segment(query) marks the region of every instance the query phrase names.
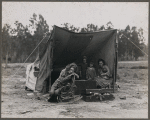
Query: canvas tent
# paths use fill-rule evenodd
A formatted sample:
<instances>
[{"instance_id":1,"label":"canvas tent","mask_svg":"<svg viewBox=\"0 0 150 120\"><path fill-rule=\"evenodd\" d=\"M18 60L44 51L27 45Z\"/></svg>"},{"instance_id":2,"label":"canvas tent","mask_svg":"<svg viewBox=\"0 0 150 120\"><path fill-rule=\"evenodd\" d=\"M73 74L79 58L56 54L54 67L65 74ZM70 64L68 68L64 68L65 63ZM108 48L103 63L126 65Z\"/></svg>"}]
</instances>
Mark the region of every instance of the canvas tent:
<instances>
[{"instance_id":1,"label":"canvas tent","mask_svg":"<svg viewBox=\"0 0 150 120\"><path fill-rule=\"evenodd\" d=\"M116 39L117 31L116 29L109 30L96 32L86 33L75 33L59 27L55 26L54 27L52 33L49 39L48 40L44 50L40 53L39 60L39 72L35 86L35 90L40 91L38 92L42 91L45 83L48 84L50 90L52 82L51 79L53 77L51 73L53 71L59 71L63 68L68 64L74 62L78 65L78 64L82 62L82 60L83 56L87 56L87 60L88 64L92 59L96 67L98 64L97 62L99 58L100 58L104 59L110 70L110 73L114 79L114 83L116 81L116 77L117 57L117 49L116 43L117 43Z\"/></svg>"}]
</instances>

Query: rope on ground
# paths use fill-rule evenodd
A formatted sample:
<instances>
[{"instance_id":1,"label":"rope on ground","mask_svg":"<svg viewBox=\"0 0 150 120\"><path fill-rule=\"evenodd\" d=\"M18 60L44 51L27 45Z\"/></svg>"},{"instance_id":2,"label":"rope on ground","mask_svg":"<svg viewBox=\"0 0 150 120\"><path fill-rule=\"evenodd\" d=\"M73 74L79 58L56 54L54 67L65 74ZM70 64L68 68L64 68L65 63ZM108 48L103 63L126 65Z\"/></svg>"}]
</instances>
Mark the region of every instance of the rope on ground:
<instances>
[{"instance_id":1,"label":"rope on ground","mask_svg":"<svg viewBox=\"0 0 150 120\"><path fill-rule=\"evenodd\" d=\"M127 40L131 42L133 44L141 51L148 56L148 54L142 50L134 43L128 38L123 34L121 35L124 35L127 39Z\"/></svg>"}]
</instances>

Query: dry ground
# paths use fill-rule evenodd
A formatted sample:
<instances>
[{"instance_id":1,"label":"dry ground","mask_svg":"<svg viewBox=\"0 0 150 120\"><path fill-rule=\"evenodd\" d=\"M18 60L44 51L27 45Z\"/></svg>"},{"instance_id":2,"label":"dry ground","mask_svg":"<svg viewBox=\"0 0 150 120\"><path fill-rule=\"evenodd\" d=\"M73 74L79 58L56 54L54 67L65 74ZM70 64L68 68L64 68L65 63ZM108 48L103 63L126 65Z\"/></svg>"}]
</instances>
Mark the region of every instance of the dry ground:
<instances>
[{"instance_id":1,"label":"dry ground","mask_svg":"<svg viewBox=\"0 0 150 120\"><path fill-rule=\"evenodd\" d=\"M85 102L81 100L76 103L72 104L63 104L49 103L44 100L40 100L36 99L32 96L28 96L27 94L32 92L24 90L25 80L25 67L27 64L20 70L18 74L13 77L12 76L16 70L20 67L21 64L8 64L8 68L6 69L2 66L2 84L1 115L2 118L147 118L148 116L148 69L131 69L132 67L137 66L147 66L149 62L145 61L141 62L119 62L118 67L118 78L117 83L120 87L119 91L113 94L116 98L112 101L92 102ZM136 72L138 78L133 77ZM127 99L120 99L122 97Z\"/></svg>"}]
</instances>

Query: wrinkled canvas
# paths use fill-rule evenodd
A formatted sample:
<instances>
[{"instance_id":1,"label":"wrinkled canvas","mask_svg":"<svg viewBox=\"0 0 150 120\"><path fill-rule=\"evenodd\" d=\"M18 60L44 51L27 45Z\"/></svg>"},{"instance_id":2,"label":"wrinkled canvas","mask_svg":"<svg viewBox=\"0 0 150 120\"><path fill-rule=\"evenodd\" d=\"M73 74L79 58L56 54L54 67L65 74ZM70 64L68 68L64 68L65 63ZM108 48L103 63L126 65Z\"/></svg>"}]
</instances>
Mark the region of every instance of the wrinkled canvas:
<instances>
[{"instance_id":1,"label":"wrinkled canvas","mask_svg":"<svg viewBox=\"0 0 150 120\"><path fill-rule=\"evenodd\" d=\"M81 63L82 61L83 56L87 56L87 62L93 61L94 63L94 67L97 68L98 64L98 59L100 58L104 59L110 70L110 74L114 75L114 66L116 57L115 52L116 37L117 31L116 29L111 30L103 31L88 33L74 33L56 26L55 25L52 34L45 47L45 50L41 53L40 58L40 70L35 89L39 91L43 90L42 89L44 80L49 76L50 76L51 71L51 67L53 69L64 67L68 64L74 62L77 64ZM52 50L53 47L53 52Z\"/></svg>"}]
</instances>

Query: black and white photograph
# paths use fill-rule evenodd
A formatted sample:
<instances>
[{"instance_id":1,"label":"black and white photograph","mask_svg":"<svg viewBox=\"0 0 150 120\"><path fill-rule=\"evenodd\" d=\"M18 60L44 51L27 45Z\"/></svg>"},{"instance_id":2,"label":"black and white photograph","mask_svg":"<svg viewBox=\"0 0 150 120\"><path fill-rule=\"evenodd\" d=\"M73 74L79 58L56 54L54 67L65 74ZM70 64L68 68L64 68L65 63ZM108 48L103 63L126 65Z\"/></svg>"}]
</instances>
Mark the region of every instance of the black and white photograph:
<instances>
[{"instance_id":1,"label":"black and white photograph","mask_svg":"<svg viewBox=\"0 0 150 120\"><path fill-rule=\"evenodd\" d=\"M2 20L1 59L1 118L99 118L128 118L126 119L136 118L140 119L144 118L148 118L148 45L149 6L149 2L64 2L43 2L34 1L30 2L24 1L2 1Z\"/></svg>"}]
</instances>

